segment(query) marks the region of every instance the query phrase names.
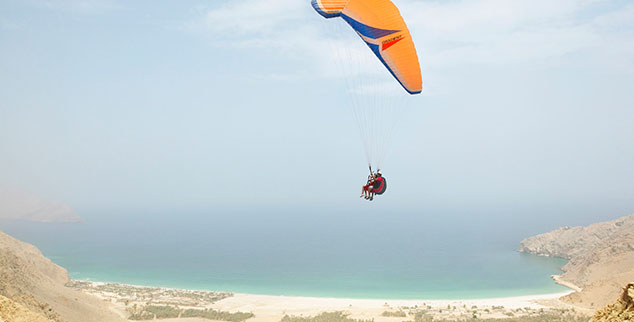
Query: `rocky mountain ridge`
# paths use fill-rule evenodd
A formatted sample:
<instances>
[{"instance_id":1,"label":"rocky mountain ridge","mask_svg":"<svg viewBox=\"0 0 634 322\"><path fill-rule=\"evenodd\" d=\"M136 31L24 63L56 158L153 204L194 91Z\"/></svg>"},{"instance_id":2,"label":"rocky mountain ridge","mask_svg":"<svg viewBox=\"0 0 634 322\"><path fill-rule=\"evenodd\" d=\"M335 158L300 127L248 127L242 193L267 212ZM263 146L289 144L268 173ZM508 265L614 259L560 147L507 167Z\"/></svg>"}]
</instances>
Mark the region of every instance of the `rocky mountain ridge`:
<instances>
[{"instance_id":1,"label":"rocky mountain ridge","mask_svg":"<svg viewBox=\"0 0 634 322\"><path fill-rule=\"evenodd\" d=\"M0 219L9 220L20 220L36 222L79 222L83 220L66 204L59 202L45 199L31 192L0 186Z\"/></svg>"},{"instance_id":2,"label":"rocky mountain ridge","mask_svg":"<svg viewBox=\"0 0 634 322\"><path fill-rule=\"evenodd\" d=\"M7 299L6 304L0 314L7 313L4 308L14 308L15 312L22 312L24 308L45 319L60 322L116 322L124 321L121 317L111 310L108 304L95 297L64 286L69 280L66 270L54 264L48 259L34 246L17 240L0 231L0 295Z\"/></svg>"},{"instance_id":3,"label":"rocky mountain ridge","mask_svg":"<svg viewBox=\"0 0 634 322\"><path fill-rule=\"evenodd\" d=\"M606 305L611 302L617 297L623 285L634 280L634 214L616 220L590 225L586 227L563 227L551 232L524 239L520 245L520 251L545 256L565 258L571 260L561 269L565 272L559 277L562 281L576 285L583 290L571 294L561 299L572 304L594 309Z\"/></svg>"}]
</instances>

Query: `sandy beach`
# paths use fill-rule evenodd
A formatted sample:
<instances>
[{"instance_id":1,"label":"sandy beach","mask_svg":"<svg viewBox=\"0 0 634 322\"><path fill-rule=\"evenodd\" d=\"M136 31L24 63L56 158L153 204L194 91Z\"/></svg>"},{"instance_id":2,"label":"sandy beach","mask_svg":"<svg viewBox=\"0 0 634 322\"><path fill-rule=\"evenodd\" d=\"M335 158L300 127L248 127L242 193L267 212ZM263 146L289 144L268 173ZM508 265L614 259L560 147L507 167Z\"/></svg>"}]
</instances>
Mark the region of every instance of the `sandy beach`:
<instances>
[{"instance_id":1,"label":"sandy beach","mask_svg":"<svg viewBox=\"0 0 634 322\"><path fill-rule=\"evenodd\" d=\"M402 318L382 316L383 312L393 312L415 308L425 308L429 311L434 311L434 315L438 317L456 318L466 315L471 316L474 310L483 313L481 317L505 317L509 311L520 309L524 311L546 309L550 308L536 301L554 300L573 291L561 293L515 297L463 300L388 300L366 299L325 298L305 297L256 295L248 294L236 294L232 297L224 299L213 306L217 309L227 311L249 311L254 313L259 321L279 321L284 315L311 316L324 312L335 311L343 311L351 313L350 317L358 319L369 319L373 318L377 321L401 321ZM485 312L488 308L490 313Z\"/></svg>"},{"instance_id":2,"label":"sandy beach","mask_svg":"<svg viewBox=\"0 0 634 322\"><path fill-rule=\"evenodd\" d=\"M389 300L367 299L326 298L306 297L257 295L249 294L238 294L220 301L213 306L217 309L227 311L249 311L254 313L259 321L279 321L284 315L307 316L317 315L322 312L337 311L349 312L351 318L362 319L373 319L377 321L402 321L402 318L382 316L383 312L389 312L406 311L413 308L426 308L429 312L433 311L435 317L455 318L473 315L473 311L477 311L481 317L501 318L508 317L508 312L515 312L519 309L524 312L547 310L549 306L542 304L546 300L555 300L574 291L569 291L561 293L501 298L458 300Z\"/></svg>"},{"instance_id":3,"label":"sandy beach","mask_svg":"<svg viewBox=\"0 0 634 322\"><path fill-rule=\"evenodd\" d=\"M560 293L498 298L454 300L390 300L368 299L327 298L313 297L260 295L235 293L225 293L157 288L119 284L86 282L76 282L75 288L97 296L113 304L116 309L122 313L134 305L175 305L181 308L212 309L224 312L250 312L256 316L248 321L278 322L285 316L315 316L325 312L345 312L353 319L373 319L378 322L398 321L422 311L435 318L458 319L478 317L479 318L503 318L532 315L552 311L571 310L575 308L559 301L559 297L569 294L574 290ZM188 319L187 321L199 321L196 319Z\"/></svg>"},{"instance_id":4,"label":"sandy beach","mask_svg":"<svg viewBox=\"0 0 634 322\"><path fill-rule=\"evenodd\" d=\"M574 284L570 282L566 281L561 278L561 275L553 275L552 278L557 284L564 286L573 290L577 292L581 292L582 290L583 289Z\"/></svg>"}]
</instances>

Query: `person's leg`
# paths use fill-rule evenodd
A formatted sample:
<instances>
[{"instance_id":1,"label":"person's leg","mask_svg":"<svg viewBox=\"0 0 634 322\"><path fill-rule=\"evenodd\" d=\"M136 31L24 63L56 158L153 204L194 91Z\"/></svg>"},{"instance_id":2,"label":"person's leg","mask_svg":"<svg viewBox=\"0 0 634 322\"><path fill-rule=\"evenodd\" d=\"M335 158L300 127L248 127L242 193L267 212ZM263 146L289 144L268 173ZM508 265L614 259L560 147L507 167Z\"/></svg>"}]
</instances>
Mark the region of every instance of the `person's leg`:
<instances>
[{"instance_id":1,"label":"person's leg","mask_svg":"<svg viewBox=\"0 0 634 322\"><path fill-rule=\"evenodd\" d=\"M365 186L362 186L362 191L360 196L361 197L359 198L364 197L365 191Z\"/></svg>"}]
</instances>

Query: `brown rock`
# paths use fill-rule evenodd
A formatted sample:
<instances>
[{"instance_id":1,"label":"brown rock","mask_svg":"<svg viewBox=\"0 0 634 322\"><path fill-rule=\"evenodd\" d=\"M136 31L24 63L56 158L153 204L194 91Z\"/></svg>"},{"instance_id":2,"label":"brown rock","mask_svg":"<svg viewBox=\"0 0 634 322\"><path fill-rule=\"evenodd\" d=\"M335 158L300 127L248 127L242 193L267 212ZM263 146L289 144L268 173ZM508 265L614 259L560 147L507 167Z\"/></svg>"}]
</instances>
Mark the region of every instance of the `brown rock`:
<instances>
[{"instance_id":1,"label":"brown rock","mask_svg":"<svg viewBox=\"0 0 634 322\"><path fill-rule=\"evenodd\" d=\"M623 291L621 296L616 303L608 305L595 313L592 322L611 322L630 321L634 321L634 283L629 283Z\"/></svg>"},{"instance_id":2,"label":"brown rock","mask_svg":"<svg viewBox=\"0 0 634 322\"><path fill-rule=\"evenodd\" d=\"M573 284L581 288L581 292L576 292L562 298L564 302L592 309L596 309L611 302L615 294L619 294L621 287L630 281L634 280L634 214L613 221L595 224L585 227L566 227L544 234L525 239L521 242L520 251L545 256L551 256L565 258L571 260L561 269L565 272L559 278L563 281Z\"/></svg>"},{"instance_id":3,"label":"brown rock","mask_svg":"<svg viewBox=\"0 0 634 322\"><path fill-rule=\"evenodd\" d=\"M93 296L72 289L65 286L69 279L66 270L56 265L42 255L40 251L32 245L16 240L0 231L0 294L36 314L44 316L50 320L61 322L119 322L124 321L120 316L111 310L109 304Z\"/></svg>"},{"instance_id":4,"label":"brown rock","mask_svg":"<svg viewBox=\"0 0 634 322\"><path fill-rule=\"evenodd\" d=\"M40 314L35 313L31 311L25 307L3 296L0 296L0 321L13 322L53 322L53 321Z\"/></svg>"}]
</instances>

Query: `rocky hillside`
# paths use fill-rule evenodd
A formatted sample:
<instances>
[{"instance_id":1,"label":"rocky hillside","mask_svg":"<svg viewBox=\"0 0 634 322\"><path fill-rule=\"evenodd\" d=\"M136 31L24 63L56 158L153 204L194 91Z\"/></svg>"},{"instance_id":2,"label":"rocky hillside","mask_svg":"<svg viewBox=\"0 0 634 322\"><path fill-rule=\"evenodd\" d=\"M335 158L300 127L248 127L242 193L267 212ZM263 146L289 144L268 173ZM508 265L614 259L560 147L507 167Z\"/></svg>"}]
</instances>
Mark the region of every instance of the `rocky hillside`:
<instances>
[{"instance_id":1,"label":"rocky hillside","mask_svg":"<svg viewBox=\"0 0 634 322\"><path fill-rule=\"evenodd\" d=\"M616 303L607 306L596 312L591 322L611 322L630 321L634 321L634 284L630 283L625 288L621 296Z\"/></svg>"},{"instance_id":2,"label":"rocky hillside","mask_svg":"<svg viewBox=\"0 0 634 322\"><path fill-rule=\"evenodd\" d=\"M58 322L95 322L124 321L120 316L111 310L108 304L97 298L72 289L65 286L69 279L67 272L44 257L38 249L32 245L16 240L0 231L0 295L8 299L7 304L15 305L17 312L24 308L39 316Z\"/></svg>"},{"instance_id":3,"label":"rocky hillside","mask_svg":"<svg viewBox=\"0 0 634 322\"><path fill-rule=\"evenodd\" d=\"M613 239L617 239L621 236L628 233L634 233L634 214L612 221L594 224L586 227L579 226L577 227L563 227L548 233L543 234L528 238L522 241L520 245L520 251L537 254L543 256L557 257L570 259L588 252L600 246Z\"/></svg>"},{"instance_id":4,"label":"rocky hillside","mask_svg":"<svg viewBox=\"0 0 634 322\"><path fill-rule=\"evenodd\" d=\"M569 303L593 309L599 308L613 301L620 294L621 287L634 279L634 214L613 221L595 224L585 227L564 227L548 233L528 238L521 242L520 251L546 256L566 258L571 260L562 268L564 272L559 279L578 286L583 291L571 294L561 299Z\"/></svg>"},{"instance_id":5,"label":"rocky hillside","mask_svg":"<svg viewBox=\"0 0 634 322\"><path fill-rule=\"evenodd\" d=\"M0 296L0 321L15 322L53 322L49 319L44 316L45 315L35 313L28 309L22 305L17 303L14 301L3 296Z\"/></svg>"}]
</instances>

